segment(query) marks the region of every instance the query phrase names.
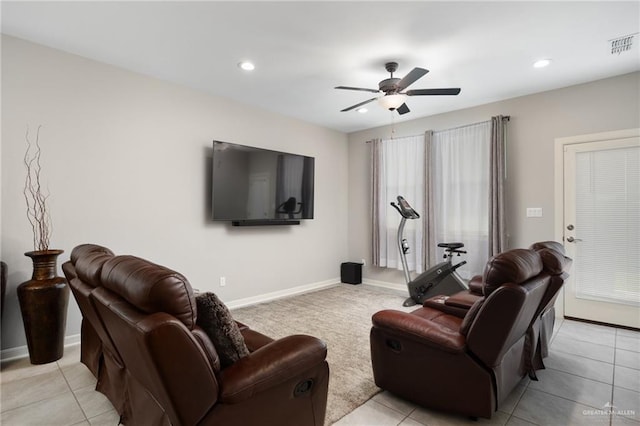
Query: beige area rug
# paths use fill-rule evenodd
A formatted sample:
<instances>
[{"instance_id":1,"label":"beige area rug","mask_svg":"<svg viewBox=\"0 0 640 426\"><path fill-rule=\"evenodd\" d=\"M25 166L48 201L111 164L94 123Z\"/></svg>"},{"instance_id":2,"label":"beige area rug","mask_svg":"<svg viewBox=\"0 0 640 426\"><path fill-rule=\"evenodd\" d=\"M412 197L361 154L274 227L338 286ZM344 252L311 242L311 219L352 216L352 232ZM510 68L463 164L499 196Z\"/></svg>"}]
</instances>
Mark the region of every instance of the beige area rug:
<instances>
[{"instance_id":1,"label":"beige area rug","mask_svg":"<svg viewBox=\"0 0 640 426\"><path fill-rule=\"evenodd\" d=\"M369 335L372 315L379 310L390 309L409 311L416 308L405 308L401 305L407 296L399 292L363 285L341 284L335 287L238 309L232 311L234 318L256 330L275 339L294 334L308 334L319 338L326 342L328 349L327 358L330 370L327 410L325 424L330 425L368 400L380 390L374 383L370 356Z\"/></svg>"}]
</instances>

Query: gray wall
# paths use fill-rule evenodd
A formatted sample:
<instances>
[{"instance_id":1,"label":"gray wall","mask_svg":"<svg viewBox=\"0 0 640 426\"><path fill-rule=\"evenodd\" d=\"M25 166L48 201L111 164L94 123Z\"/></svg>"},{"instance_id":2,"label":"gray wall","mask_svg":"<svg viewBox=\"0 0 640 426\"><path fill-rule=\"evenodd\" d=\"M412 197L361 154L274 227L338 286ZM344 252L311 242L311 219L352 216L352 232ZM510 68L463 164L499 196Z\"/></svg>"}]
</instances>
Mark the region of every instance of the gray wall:
<instances>
[{"instance_id":1,"label":"gray wall","mask_svg":"<svg viewBox=\"0 0 640 426\"><path fill-rule=\"evenodd\" d=\"M22 253L31 250L31 230L25 216L22 193L25 126L44 125L41 134L45 179L51 192L50 206L54 225L52 247L66 250L59 262L66 261L73 246L86 242L102 243L118 253L136 254L184 273L196 288L214 291L227 302L334 279L338 274L338 266L341 261L365 259L370 264L370 217L369 146L364 142L375 137L389 138L390 126L346 135L58 51L9 37L2 36L2 112L0 226L1 235L0 256L10 265L9 284L2 324L2 349L25 345L15 288L30 277L31 263ZM397 136L418 134L427 129L439 130L488 119L491 115L508 114L512 117L509 127L507 207L511 247L553 237L553 140L558 137L635 127L639 127L640 72L609 79L397 124L395 130ZM294 227L241 229L210 221L210 142L214 139L315 156L315 219ZM402 274L365 266L364 275L368 279L402 284ZM79 334L80 313L72 300L69 312L67 335ZM543 207L543 219L525 219L525 207ZM218 287L219 276L227 277L227 287Z\"/></svg>"},{"instance_id":2,"label":"gray wall","mask_svg":"<svg viewBox=\"0 0 640 426\"><path fill-rule=\"evenodd\" d=\"M616 77L433 116L395 124L395 137L420 134L426 130L440 130L486 120L495 115L511 115L511 120L508 125L506 208L510 248L524 247L536 241L554 238L554 138L640 127L640 72ZM349 257L354 260L365 259L369 266L371 260L371 250L370 145L364 142L374 138L390 138L392 127L388 126L352 133L349 138ZM402 284L404 280L401 272L366 266L363 272L365 279ZM540 218L525 218L526 207L542 207L544 216ZM412 99L411 102L428 102L428 99Z\"/></svg>"},{"instance_id":3,"label":"gray wall","mask_svg":"<svg viewBox=\"0 0 640 426\"><path fill-rule=\"evenodd\" d=\"M16 287L31 276L31 263L22 253L32 250L32 233L26 218L22 191L25 172L22 162L25 149L24 134L27 126L44 125L41 132L44 178L51 193L50 207L54 228L51 247L65 249L59 263L66 261L73 247L86 241L106 245L117 253L137 255L183 272L195 288L214 291L226 302L333 280L339 275L339 265L347 256L347 211L334 206L347 206L347 135L274 114L14 38L2 36L1 257L9 266L9 286L2 323L2 348L14 348L26 344L16 296ZM213 138L316 157L315 193L316 203L315 218L296 226L237 228L210 220L210 160ZM69 310L67 335L79 334L80 314L73 300ZM219 276L226 276L227 287L219 287Z\"/></svg>"}]
</instances>

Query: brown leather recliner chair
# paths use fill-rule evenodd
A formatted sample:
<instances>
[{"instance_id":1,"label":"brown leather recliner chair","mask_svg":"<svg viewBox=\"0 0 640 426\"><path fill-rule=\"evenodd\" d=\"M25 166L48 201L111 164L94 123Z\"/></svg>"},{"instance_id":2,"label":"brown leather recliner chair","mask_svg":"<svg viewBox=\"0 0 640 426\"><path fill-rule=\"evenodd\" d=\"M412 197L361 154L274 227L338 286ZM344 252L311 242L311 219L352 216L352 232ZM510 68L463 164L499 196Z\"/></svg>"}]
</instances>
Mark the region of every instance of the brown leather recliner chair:
<instances>
[{"instance_id":1,"label":"brown leather recliner chair","mask_svg":"<svg viewBox=\"0 0 640 426\"><path fill-rule=\"evenodd\" d=\"M241 325L241 331L250 354L223 369L214 344L196 323L197 313L195 297L188 281L179 273L133 256L116 256L102 263L100 283L89 296L108 335L121 357L126 373L124 423L134 425L258 425L269 424L286 426L323 425L325 413L329 375L325 343L311 336L295 335L275 340ZM81 259L76 259L77 270Z\"/></svg>"},{"instance_id":2,"label":"brown leather recliner chair","mask_svg":"<svg viewBox=\"0 0 640 426\"><path fill-rule=\"evenodd\" d=\"M555 310L554 305L561 289L568 276L568 272L573 260L565 255L564 245L553 240L533 243L529 248L538 252L541 256L543 267L551 277L550 283L536 312L536 320L532 323L528 332L528 339L527 344L529 348L531 359L527 360L530 376L535 379L535 371L544 368L543 358L548 357L548 350L554 327L555 319ZM424 306L463 316L466 312L475 302L483 297L482 275L472 277L469 283L469 289L450 296L435 296L425 301Z\"/></svg>"},{"instance_id":3,"label":"brown leather recliner chair","mask_svg":"<svg viewBox=\"0 0 640 426\"><path fill-rule=\"evenodd\" d=\"M505 398L527 373L525 346L526 332L533 321L538 307L549 285L550 277L543 269L541 257L535 250L516 249L499 254L488 261L483 276L483 291L485 295L463 314L424 307L409 313L390 310L380 311L374 315L370 338L374 379L378 386L419 405L476 417L490 418Z\"/></svg>"},{"instance_id":4,"label":"brown leather recliner chair","mask_svg":"<svg viewBox=\"0 0 640 426\"><path fill-rule=\"evenodd\" d=\"M81 362L87 366L97 379L96 389L107 397L118 412L122 414L125 408L126 388L124 365L119 353L106 330L90 297L95 288L101 285L100 277L103 265L108 260L114 257L114 253L108 248L92 244L83 244L74 248L71 253L70 260L63 264L62 268L82 315L81 330Z\"/></svg>"}]
</instances>

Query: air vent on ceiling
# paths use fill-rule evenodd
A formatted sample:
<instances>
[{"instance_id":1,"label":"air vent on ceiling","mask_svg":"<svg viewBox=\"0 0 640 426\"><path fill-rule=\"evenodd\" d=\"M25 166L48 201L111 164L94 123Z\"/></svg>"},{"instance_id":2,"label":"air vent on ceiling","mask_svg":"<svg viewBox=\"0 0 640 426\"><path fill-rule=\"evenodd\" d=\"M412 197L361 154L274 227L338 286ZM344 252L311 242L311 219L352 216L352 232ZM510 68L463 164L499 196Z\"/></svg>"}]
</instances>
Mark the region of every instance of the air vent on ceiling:
<instances>
[{"instance_id":1,"label":"air vent on ceiling","mask_svg":"<svg viewBox=\"0 0 640 426\"><path fill-rule=\"evenodd\" d=\"M631 51L635 41L637 33L632 34L620 37L610 40L610 53L613 55L618 55L625 52Z\"/></svg>"}]
</instances>

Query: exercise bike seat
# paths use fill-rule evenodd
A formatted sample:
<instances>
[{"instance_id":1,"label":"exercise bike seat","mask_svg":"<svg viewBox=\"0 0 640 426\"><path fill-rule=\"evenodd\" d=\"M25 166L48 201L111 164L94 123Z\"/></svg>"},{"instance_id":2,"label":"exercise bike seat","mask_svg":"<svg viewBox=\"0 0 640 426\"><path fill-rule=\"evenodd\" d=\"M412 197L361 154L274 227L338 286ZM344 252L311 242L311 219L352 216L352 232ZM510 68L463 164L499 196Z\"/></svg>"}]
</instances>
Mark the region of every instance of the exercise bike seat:
<instances>
[{"instance_id":1,"label":"exercise bike seat","mask_svg":"<svg viewBox=\"0 0 640 426\"><path fill-rule=\"evenodd\" d=\"M443 248L454 250L457 249L464 247L464 244L459 242L453 242L451 243L440 243L436 246Z\"/></svg>"}]
</instances>

